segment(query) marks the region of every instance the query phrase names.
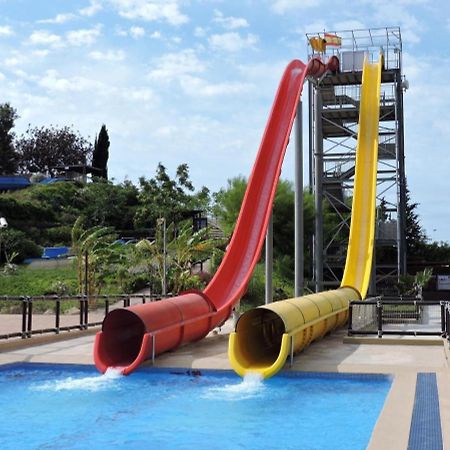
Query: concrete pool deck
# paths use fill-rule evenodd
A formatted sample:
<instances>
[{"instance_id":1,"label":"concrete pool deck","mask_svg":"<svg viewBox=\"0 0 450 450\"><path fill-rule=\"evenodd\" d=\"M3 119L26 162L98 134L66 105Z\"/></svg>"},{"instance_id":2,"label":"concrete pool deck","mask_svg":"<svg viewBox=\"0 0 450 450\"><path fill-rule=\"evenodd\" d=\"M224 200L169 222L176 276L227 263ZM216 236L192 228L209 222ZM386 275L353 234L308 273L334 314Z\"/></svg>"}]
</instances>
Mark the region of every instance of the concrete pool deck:
<instances>
[{"instance_id":1,"label":"concrete pool deck","mask_svg":"<svg viewBox=\"0 0 450 450\"><path fill-rule=\"evenodd\" d=\"M419 339L413 338L406 339L384 338L380 344L375 338L371 341L354 339L346 339L346 330L339 330L312 344L304 351L295 357L292 368L287 364L285 370L314 372L368 373L394 374L393 384L375 428L368 448L372 450L407 449L414 403L417 374L425 372L436 373L444 448L450 448L450 372L448 343L440 338ZM80 337L76 332L58 336L58 340L48 338L45 343L34 337L30 340L5 343L0 343L0 364L7 364L16 362L82 364L93 365L92 357L94 337L91 332ZM176 351L163 354L156 359L155 367L206 369L231 369L227 356L228 334L234 328L230 320L222 328L211 333L202 341L182 347ZM70 334L71 339L60 340Z\"/></svg>"}]
</instances>

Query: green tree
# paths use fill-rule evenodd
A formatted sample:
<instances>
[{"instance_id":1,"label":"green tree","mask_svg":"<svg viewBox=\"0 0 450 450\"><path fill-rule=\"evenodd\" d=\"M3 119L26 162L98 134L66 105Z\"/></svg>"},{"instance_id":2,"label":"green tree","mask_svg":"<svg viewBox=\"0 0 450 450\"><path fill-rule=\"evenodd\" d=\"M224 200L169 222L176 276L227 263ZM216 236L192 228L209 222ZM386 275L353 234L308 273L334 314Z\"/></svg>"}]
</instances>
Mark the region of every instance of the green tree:
<instances>
[{"instance_id":1,"label":"green tree","mask_svg":"<svg viewBox=\"0 0 450 450\"><path fill-rule=\"evenodd\" d=\"M159 217L164 217L169 224L171 222L178 223L187 217L191 210L195 208L197 200L205 199L206 190L202 189L203 194L199 197L193 194L195 190L189 177L189 169L187 164L182 164L177 167L175 178L173 180L167 173L167 168L159 162L157 168L155 177L148 180L140 177L139 184L138 206L135 217L135 225L139 227L155 227L156 221Z\"/></svg>"},{"instance_id":2,"label":"green tree","mask_svg":"<svg viewBox=\"0 0 450 450\"><path fill-rule=\"evenodd\" d=\"M95 183L88 183L78 190L77 198L82 207L79 212L85 219L86 226L93 226L97 225L113 227L117 230L132 230L134 217L138 204L138 189L129 181L125 181L120 184L115 184L104 179L100 179Z\"/></svg>"},{"instance_id":3,"label":"green tree","mask_svg":"<svg viewBox=\"0 0 450 450\"><path fill-rule=\"evenodd\" d=\"M406 214L405 220L406 224L405 234L406 242L406 248L408 257L419 255L423 249L427 239L425 232L420 223L419 216L417 212L418 203L412 201L410 192L407 186L405 188L406 204L405 206Z\"/></svg>"},{"instance_id":4,"label":"green tree","mask_svg":"<svg viewBox=\"0 0 450 450\"><path fill-rule=\"evenodd\" d=\"M214 215L218 217L224 232L227 236L231 236L235 226L241 207L244 196L247 186L247 179L241 175L227 180L227 187L221 189L217 192L213 194L214 202L213 211Z\"/></svg>"},{"instance_id":5,"label":"green tree","mask_svg":"<svg viewBox=\"0 0 450 450\"><path fill-rule=\"evenodd\" d=\"M107 165L109 157L109 152L110 142L107 129L105 124L103 124L100 130L98 137L95 142L92 159L92 166L96 168L101 170L101 174L99 176L105 179L109 178L108 177L108 170Z\"/></svg>"},{"instance_id":6,"label":"green tree","mask_svg":"<svg viewBox=\"0 0 450 450\"><path fill-rule=\"evenodd\" d=\"M281 275L289 279L293 279L294 257L294 205L295 195L293 185L290 181L280 179L275 197L273 217L274 227L274 250L275 266ZM228 180L227 187L214 194L215 205L212 212L217 216L226 235L231 236L237 220L247 185L246 178L239 176ZM314 229L314 200L312 195L305 190L303 194L304 200L304 220L305 236L312 236ZM305 258L309 258L311 251L311 240L305 239Z\"/></svg>"},{"instance_id":7,"label":"green tree","mask_svg":"<svg viewBox=\"0 0 450 450\"><path fill-rule=\"evenodd\" d=\"M23 173L42 173L51 175L55 175L57 171L56 167L75 165L85 165L92 154L92 144L79 134L80 133L67 126L60 128L51 126L49 127L29 127L27 131L16 142L16 148L19 160L19 170Z\"/></svg>"},{"instance_id":8,"label":"green tree","mask_svg":"<svg viewBox=\"0 0 450 450\"><path fill-rule=\"evenodd\" d=\"M19 117L15 109L8 103L0 104L0 174L4 175L17 173L17 155L13 144L14 138L14 134L11 130L14 128L15 120Z\"/></svg>"}]
</instances>

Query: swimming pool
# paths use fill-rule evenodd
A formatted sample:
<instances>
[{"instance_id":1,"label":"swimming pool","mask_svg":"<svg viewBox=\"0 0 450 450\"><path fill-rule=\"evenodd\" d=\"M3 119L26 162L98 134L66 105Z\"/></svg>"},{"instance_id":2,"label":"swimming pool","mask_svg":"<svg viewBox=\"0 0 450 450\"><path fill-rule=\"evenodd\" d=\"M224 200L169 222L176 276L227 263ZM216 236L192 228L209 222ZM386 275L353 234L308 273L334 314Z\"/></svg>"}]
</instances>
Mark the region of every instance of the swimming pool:
<instances>
[{"instance_id":1,"label":"swimming pool","mask_svg":"<svg viewBox=\"0 0 450 450\"><path fill-rule=\"evenodd\" d=\"M2 419L0 423L0 448L5 449L78 449L109 448L144 449L271 449L364 449L368 445L371 433L391 385L391 378L380 375L360 375L287 373L262 382L256 379L242 380L229 371L200 371L143 369L128 377L113 375L101 376L91 367L73 366L22 364L0 367L0 404L2 408Z\"/></svg>"}]
</instances>

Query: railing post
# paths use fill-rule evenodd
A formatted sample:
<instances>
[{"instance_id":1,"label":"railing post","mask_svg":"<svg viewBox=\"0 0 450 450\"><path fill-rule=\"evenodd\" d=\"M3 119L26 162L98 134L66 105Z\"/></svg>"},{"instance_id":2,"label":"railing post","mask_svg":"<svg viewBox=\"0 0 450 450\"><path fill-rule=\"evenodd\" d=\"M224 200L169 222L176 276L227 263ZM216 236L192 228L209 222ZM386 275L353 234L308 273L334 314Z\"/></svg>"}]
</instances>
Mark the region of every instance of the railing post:
<instances>
[{"instance_id":1,"label":"railing post","mask_svg":"<svg viewBox=\"0 0 450 450\"><path fill-rule=\"evenodd\" d=\"M89 298L87 297L85 298L84 313L84 329L87 329L88 327L88 321L89 303Z\"/></svg>"},{"instance_id":2,"label":"railing post","mask_svg":"<svg viewBox=\"0 0 450 450\"><path fill-rule=\"evenodd\" d=\"M27 297L22 297L22 339L25 339L27 336L27 318L28 302Z\"/></svg>"},{"instance_id":3,"label":"railing post","mask_svg":"<svg viewBox=\"0 0 450 450\"><path fill-rule=\"evenodd\" d=\"M377 302L377 311L378 333L378 338L382 338L383 331L382 328L382 318L383 306L381 301L379 299Z\"/></svg>"},{"instance_id":4,"label":"railing post","mask_svg":"<svg viewBox=\"0 0 450 450\"><path fill-rule=\"evenodd\" d=\"M294 351L294 336L292 335L290 339L290 367L293 367Z\"/></svg>"},{"instance_id":5,"label":"railing post","mask_svg":"<svg viewBox=\"0 0 450 450\"><path fill-rule=\"evenodd\" d=\"M441 336L444 337L445 337L446 333L446 321L445 306L445 302L443 301L440 302L441 318Z\"/></svg>"},{"instance_id":6,"label":"railing post","mask_svg":"<svg viewBox=\"0 0 450 450\"><path fill-rule=\"evenodd\" d=\"M27 297L28 301L28 312L27 317L28 315L27 332L27 337L30 338L31 338L32 334L32 316L33 310L32 297Z\"/></svg>"},{"instance_id":7,"label":"railing post","mask_svg":"<svg viewBox=\"0 0 450 450\"><path fill-rule=\"evenodd\" d=\"M80 296L79 305L79 310L80 308L79 317L79 328L82 329L83 329L84 311L84 300L83 302L84 295L82 295Z\"/></svg>"},{"instance_id":8,"label":"railing post","mask_svg":"<svg viewBox=\"0 0 450 450\"><path fill-rule=\"evenodd\" d=\"M109 312L109 299L108 296L105 300L105 318L106 316Z\"/></svg>"},{"instance_id":9,"label":"railing post","mask_svg":"<svg viewBox=\"0 0 450 450\"><path fill-rule=\"evenodd\" d=\"M353 309L353 305L350 301L349 305L349 309L348 324L348 334L349 336L352 335L352 331L353 331L352 327Z\"/></svg>"},{"instance_id":10,"label":"railing post","mask_svg":"<svg viewBox=\"0 0 450 450\"><path fill-rule=\"evenodd\" d=\"M156 350L155 345L156 345L155 340L156 342L156 337L153 333L152 335L152 365L154 365L155 359L155 354Z\"/></svg>"},{"instance_id":11,"label":"railing post","mask_svg":"<svg viewBox=\"0 0 450 450\"><path fill-rule=\"evenodd\" d=\"M55 330L56 334L59 334L60 330L60 315L61 303L59 295L56 300L55 311Z\"/></svg>"},{"instance_id":12,"label":"railing post","mask_svg":"<svg viewBox=\"0 0 450 450\"><path fill-rule=\"evenodd\" d=\"M445 319L446 327L446 335L447 339L450 339L450 302L447 302L446 307L446 321Z\"/></svg>"}]
</instances>

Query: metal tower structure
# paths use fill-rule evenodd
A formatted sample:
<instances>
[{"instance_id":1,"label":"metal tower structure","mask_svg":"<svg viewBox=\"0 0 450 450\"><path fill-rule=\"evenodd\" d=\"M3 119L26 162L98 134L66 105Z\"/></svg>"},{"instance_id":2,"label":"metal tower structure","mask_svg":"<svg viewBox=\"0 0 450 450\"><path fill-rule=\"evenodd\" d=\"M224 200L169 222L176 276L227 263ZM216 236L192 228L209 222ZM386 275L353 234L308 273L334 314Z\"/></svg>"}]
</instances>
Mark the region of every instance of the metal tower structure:
<instances>
[{"instance_id":1,"label":"metal tower structure","mask_svg":"<svg viewBox=\"0 0 450 450\"><path fill-rule=\"evenodd\" d=\"M399 275L406 273L405 206L405 187L403 93L407 85L402 74L402 45L400 28L394 27L361 30L308 33L308 57L320 56L326 59L336 54L340 61L340 72L327 75L318 81L309 80L309 186L315 196L316 206L315 231L313 239L313 262L314 286L316 291L339 284L345 263L355 167L355 155L358 131L359 111L363 61L366 55L371 61L377 61L381 52L384 60L381 89L377 186L377 220L373 272L369 294L387 292L393 281L397 281ZM338 219L324 231L324 214L331 210Z\"/></svg>"}]
</instances>

